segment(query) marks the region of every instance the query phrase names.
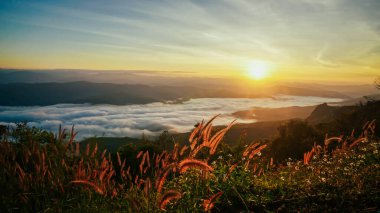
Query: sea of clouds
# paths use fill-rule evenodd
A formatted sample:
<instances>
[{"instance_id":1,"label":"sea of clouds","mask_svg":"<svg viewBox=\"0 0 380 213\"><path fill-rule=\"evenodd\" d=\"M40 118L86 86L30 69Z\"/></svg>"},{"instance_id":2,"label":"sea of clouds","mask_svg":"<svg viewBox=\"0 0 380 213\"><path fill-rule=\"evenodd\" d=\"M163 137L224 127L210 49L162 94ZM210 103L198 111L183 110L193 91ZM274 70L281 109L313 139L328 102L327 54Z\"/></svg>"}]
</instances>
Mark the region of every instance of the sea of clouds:
<instances>
[{"instance_id":1,"label":"sea of clouds","mask_svg":"<svg viewBox=\"0 0 380 213\"><path fill-rule=\"evenodd\" d=\"M232 115L233 112L249 109L253 107L263 107L274 108L294 106L308 106L328 102L337 102L341 99L314 97L290 96L277 96L273 98L258 98L254 99L242 98L205 98L193 99L180 103L172 104L159 102L141 105L122 105L124 106L110 105L74 104L61 104L49 106L23 107L12 107L0 106L0 124L7 125L11 125L15 122L20 122L27 121L29 125L39 127L56 132L60 125L70 129L73 124L78 132L79 131L77 138L81 139L94 136L135 137L140 138L144 132L145 135L156 135L165 130L172 132L185 132L191 130L195 124L203 119L208 119L213 116L220 113L222 115L213 123L218 124L227 124L235 119ZM256 122L252 119L238 119L238 122L243 123Z\"/></svg>"}]
</instances>

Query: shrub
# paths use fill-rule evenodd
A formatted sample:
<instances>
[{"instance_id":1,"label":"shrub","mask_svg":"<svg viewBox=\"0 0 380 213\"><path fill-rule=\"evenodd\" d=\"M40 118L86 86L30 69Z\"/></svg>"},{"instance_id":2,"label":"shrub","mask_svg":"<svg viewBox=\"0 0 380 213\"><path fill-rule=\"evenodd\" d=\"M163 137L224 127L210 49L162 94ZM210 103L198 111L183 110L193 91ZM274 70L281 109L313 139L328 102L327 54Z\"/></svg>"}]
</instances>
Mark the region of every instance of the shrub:
<instances>
[{"instance_id":1,"label":"shrub","mask_svg":"<svg viewBox=\"0 0 380 213\"><path fill-rule=\"evenodd\" d=\"M297 159L302 159L304 153L312 148L315 143L322 141L322 136L310 125L306 121L298 120L292 120L278 127L278 135L273 141L271 147L271 153L276 161L281 162L288 158Z\"/></svg>"},{"instance_id":2,"label":"shrub","mask_svg":"<svg viewBox=\"0 0 380 213\"><path fill-rule=\"evenodd\" d=\"M172 149L156 153L151 149L136 150L133 145L124 146L113 155L105 150L99 150L96 144L93 148L88 145L82 150L74 139L76 135L73 128L67 135L64 130L58 132L53 141L42 143L30 139L22 142L3 139L0 143L0 207L0 212L160 212L164 211L177 212L230 212L253 211L258 212L291 211L314 212L337 211L341 212L364 211L379 211L380 195L379 190L380 166L379 141L375 134L375 121L368 122L359 137L350 135L325 139L320 146L316 145L305 153L303 161L294 160L288 161L286 166L276 166L270 156L262 156L267 144L254 143L246 145L241 152L235 153L227 147L222 145L222 138L233 124L212 133L212 119L208 122L202 122L192 131L188 143L182 146L176 143ZM306 133L314 133L305 123L295 121L280 129L280 136L289 142L297 131L304 130L300 135L306 137ZM331 140L339 140L339 144L330 151ZM8 132L23 135L24 131ZM129 155L133 155L133 161L128 160Z\"/></svg>"}]
</instances>

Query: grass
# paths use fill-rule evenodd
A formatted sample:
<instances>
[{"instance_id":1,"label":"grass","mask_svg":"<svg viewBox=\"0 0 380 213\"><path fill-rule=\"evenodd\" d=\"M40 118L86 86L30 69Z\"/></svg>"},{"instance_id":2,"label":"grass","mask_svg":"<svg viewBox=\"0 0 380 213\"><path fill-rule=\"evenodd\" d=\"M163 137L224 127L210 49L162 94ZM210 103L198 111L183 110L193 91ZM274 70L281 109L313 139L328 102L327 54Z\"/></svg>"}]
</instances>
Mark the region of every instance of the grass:
<instances>
[{"instance_id":1,"label":"grass","mask_svg":"<svg viewBox=\"0 0 380 213\"><path fill-rule=\"evenodd\" d=\"M359 136L351 135L327 138L322 145L316 145L304 154L304 159L288 159L282 164L275 164L273 158L265 153L266 145L254 142L235 152L228 152L222 148L222 140L227 131L233 126L234 122L224 128L214 131L212 123L216 116L207 122L201 121L190 135L188 143L184 145L175 144L173 148L155 154L148 150L139 152L134 161L128 161L118 153L113 154L96 146L81 148L75 140L75 132L73 128L68 134L62 129L48 143L41 143L26 132L27 140L16 141L7 133L3 134L0 144L0 189L0 212L185 212L276 212L287 211L314 212L345 211L375 212L379 210L380 196L380 141L375 135L375 122L367 122Z\"/></svg>"}]
</instances>

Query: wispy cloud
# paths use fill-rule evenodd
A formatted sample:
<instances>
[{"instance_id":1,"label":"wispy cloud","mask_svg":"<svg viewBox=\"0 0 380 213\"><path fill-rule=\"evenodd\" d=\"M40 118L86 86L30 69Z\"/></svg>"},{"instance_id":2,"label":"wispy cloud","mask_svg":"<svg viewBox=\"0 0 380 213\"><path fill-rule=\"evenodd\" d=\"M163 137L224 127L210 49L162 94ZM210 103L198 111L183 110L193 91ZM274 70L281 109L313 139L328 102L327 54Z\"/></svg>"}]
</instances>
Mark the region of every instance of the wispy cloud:
<instances>
[{"instance_id":1,"label":"wispy cloud","mask_svg":"<svg viewBox=\"0 0 380 213\"><path fill-rule=\"evenodd\" d=\"M315 60L322 65L328 67L336 67L340 65L336 63L335 63L332 61L325 58L326 51L328 51L329 45L325 44L327 45L324 45L320 51L318 51L317 56L316 54Z\"/></svg>"},{"instance_id":2,"label":"wispy cloud","mask_svg":"<svg viewBox=\"0 0 380 213\"><path fill-rule=\"evenodd\" d=\"M368 50L377 46L380 42L379 11L380 5L378 0L324 0L318 1L306 0L258 1L238 0L204 1L194 0L172 1L121 1L117 0L109 2L99 1L48 1L33 0L23 4L16 4L5 1L0 2L0 22L5 28L0 33L0 44L4 47L0 51L2 55L11 52L20 57L25 57L23 50L42 52L47 61L36 60L39 64L54 61L57 67L65 67L69 61L71 67L87 68L95 63L102 69L143 69L234 72L251 60L260 59L284 65L302 66L308 68L314 68L318 61L322 72L324 67L333 67L339 62L337 69L355 65L355 63L365 64L369 67L377 68L379 56L367 55ZM324 43L329 43L327 58L326 51L322 49ZM51 45L58 54L51 54ZM76 55L82 53L85 57L78 59ZM23 30L33 33L19 33ZM363 59L363 54L370 58ZM27 26L19 26L20 23Z\"/></svg>"}]
</instances>

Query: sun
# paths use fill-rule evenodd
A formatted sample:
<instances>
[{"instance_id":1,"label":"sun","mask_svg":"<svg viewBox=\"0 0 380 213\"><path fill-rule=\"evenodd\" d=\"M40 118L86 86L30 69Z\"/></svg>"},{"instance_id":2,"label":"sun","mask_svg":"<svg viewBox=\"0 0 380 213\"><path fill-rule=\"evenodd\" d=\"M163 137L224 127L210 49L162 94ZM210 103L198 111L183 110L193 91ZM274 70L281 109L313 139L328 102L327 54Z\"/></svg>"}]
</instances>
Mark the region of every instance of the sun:
<instances>
[{"instance_id":1,"label":"sun","mask_svg":"<svg viewBox=\"0 0 380 213\"><path fill-rule=\"evenodd\" d=\"M269 73L268 72L269 67L267 63L262 61L253 61L249 64L248 71L248 76L253 79L256 80L261 80L267 77L268 77Z\"/></svg>"}]
</instances>

